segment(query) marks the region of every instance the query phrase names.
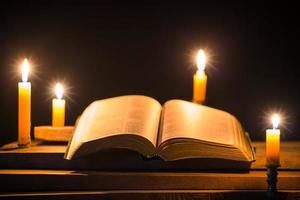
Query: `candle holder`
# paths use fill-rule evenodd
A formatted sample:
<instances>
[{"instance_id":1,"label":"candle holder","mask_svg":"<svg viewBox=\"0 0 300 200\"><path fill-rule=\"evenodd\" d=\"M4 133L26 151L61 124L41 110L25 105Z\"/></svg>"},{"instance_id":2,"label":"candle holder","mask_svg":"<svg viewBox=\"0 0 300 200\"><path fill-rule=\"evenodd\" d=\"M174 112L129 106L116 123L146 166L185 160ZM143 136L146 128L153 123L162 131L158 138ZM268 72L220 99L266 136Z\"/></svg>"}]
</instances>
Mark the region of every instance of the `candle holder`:
<instances>
[{"instance_id":1,"label":"candle holder","mask_svg":"<svg viewBox=\"0 0 300 200\"><path fill-rule=\"evenodd\" d=\"M35 127L34 128L34 135L35 139L36 139L53 142L68 142L71 138L73 134L74 130L74 126L52 127L54 126L37 126Z\"/></svg>"},{"instance_id":2,"label":"candle holder","mask_svg":"<svg viewBox=\"0 0 300 200\"><path fill-rule=\"evenodd\" d=\"M268 185L267 194L266 192L267 199L272 199L272 200L277 198L277 187L278 177L277 179L278 174L277 170L278 166L272 165L274 166L267 166L267 181Z\"/></svg>"},{"instance_id":3,"label":"candle holder","mask_svg":"<svg viewBox=\"0 0 300 200\"><path fill-rule=\"evenodd\" d=\"M22 149L23 148L29 148L31 145L31 139L28 140L30 141L26 144L22 144L18 143L18 148Z\"/></svg>"}]
</instances>

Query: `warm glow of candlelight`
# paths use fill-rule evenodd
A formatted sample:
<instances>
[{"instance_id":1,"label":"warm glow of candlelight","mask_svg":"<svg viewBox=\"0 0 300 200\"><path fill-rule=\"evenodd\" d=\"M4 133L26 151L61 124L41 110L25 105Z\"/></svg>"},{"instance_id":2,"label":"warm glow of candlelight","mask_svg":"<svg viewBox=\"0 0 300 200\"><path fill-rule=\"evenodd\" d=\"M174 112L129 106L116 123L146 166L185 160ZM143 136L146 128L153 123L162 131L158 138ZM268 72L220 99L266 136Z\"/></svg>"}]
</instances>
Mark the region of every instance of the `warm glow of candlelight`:
<instances>
[{"instance_id":1,"label":"warm glow of candlelight","mask_svg":"<svg viewBox=\"0 0 300 200\"><path fill-rule=\"evenodd\" d=\"M266 154L267 166L279 166L280 164L280 129L278 129L279 124L280 122L280 118L278 114L274 114L271 118L273 129L267 129L266 132Z\"/></svg>"},{"instance_id":2,"label":"warm glow of candlelight","mask_svg":"<svg viewBox=\"0 0 300 200\"><path fill-rule=\"evenodd\" d=\"M205 69L206 61L206 57L204 51L201 49L200 49L197 54L196 60L197 62L197 70L193 77L193 102L201 104L205 101L206 97L206 93L207 77L204 70Z\"/></svg>"},{"instance_id":3,"label":"warm glow of candlelight","mask_svg":"<svg viewBox=\"0 0 300 200\"><path fill-rule=\"evenodd\" d=\"M55 127L63 127L65 123L65 101L66 100L62 99L63 95L63 86L59 83L57 83L55 87L56 99L55 97L52 101L52 126Z\"/></svg>"},{"instance_id":4,"label":"warm glow of candlelight","mask_svg":"<svg viewBox=\"0 0 300 200\"><path fill-rule=\"evenodd\" d=\"M25 58L22 65L21 69L22 73L22 80L23 82L27 82L28 80L29 71L30 71L29 67L29 63L27 59L28 58Z\"/></svg>"},{"instance_id":5,"label":"warm glow of candlelight","mask_svg":"<svg viewBox=\"0 0 300 200\"><path fill-rule=\"evenodd\" d=\"M273 127L273 129L277 129L279 125L280 121L280 118L278 114L274 114L271 119Z\"/></svg>"},{"instance_id":6,"label":"warm glow of candlelight","mask_svg":"<svg viewBox=\"0 0 300 200\"><path fill-rule=\"evenodd\" d=\"M63 93L63 88L61 84L59 83L57 83L55 89L56 96L58 99L62 99Z\"/></svg>"},{"instance_id":7,"label":"warm glow of candlelight","mask_svg":"<svg viewBox=\"0 0 300 200\"><path fill-rule=\"evenodd\" d=\"M25 58L21 67L22 78L22 82L18 82L18 145L24 147L30 145L31 140L30 136L31 124L31 84L28 80L29 72L29 63L27 59Z\"/></svg>"},{"instance_id":8,"label":"warm glow of candlelight","mask_svg":"<svg viewBox=\"0 0 300 200\"><path fill-rule=\"evenodd\" d=\"M204 50L200 49L197 54L197 67L199 71L203 71L205 68L206 62L206 58Z\"/></svg>"}]
</instances>

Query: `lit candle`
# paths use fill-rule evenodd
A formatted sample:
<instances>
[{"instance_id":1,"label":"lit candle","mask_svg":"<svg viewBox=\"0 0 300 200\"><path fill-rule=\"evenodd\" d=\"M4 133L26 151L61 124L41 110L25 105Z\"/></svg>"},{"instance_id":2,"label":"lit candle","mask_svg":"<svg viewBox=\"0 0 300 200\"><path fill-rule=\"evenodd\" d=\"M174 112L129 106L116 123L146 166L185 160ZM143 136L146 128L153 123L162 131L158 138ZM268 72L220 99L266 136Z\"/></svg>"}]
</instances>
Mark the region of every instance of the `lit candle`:
<instances>
[{"instance_id":1,"label":"lit candle","mask_svg":"<svg viewBox=\"0 0 300 200\"><path fill-rule=\"evenodd\" d=\"M194 75L193 80L193 102L202 104L205 100L206 96L206 94L207 77L204 70L205 69L206 59L205 54L203 50L199 50L197 56L197 71Z\"/></svg>"},{"instance_id":2,"label":"lit candle","mask_svg":"<svg viewBox=\"0 0 300 200\"><path fill-rule=\"evenodd\" d=\"M55 88L56 96L58 98L54 98L52 101L52 126L57 127L63 127L65 123L65 101L66 100L62 99L63 93L63 88L61 84L59 83L57 83Z\"/></svg>"},{"instance_id":3,"label":"lit candle","mask_svg":"<svg viewBox=\"0 0 300 200\"><path fill-rule=\"evenodd\" d=\"M278 114L274 114L272 117L272 119L273 129L267 129L266 132L266 154L267 166L279 166L280 164L280 129L278 129L278 127L280 120Z\"/></svg>"},{"instance_id":4,"label":"lit candle","mask_svg":"<svg viewBox=\"0 0 300 200\"><path fill-rule=\"evenodd\" d=\"M29 64L27 59L25 58L21 68L22 74L22 82L18 82L18 145L21 147L25 147L29 145L30 145L31 139L30 133L31 125L31 84L28 80L29 70Z\"/></svg>"}]
</instances>

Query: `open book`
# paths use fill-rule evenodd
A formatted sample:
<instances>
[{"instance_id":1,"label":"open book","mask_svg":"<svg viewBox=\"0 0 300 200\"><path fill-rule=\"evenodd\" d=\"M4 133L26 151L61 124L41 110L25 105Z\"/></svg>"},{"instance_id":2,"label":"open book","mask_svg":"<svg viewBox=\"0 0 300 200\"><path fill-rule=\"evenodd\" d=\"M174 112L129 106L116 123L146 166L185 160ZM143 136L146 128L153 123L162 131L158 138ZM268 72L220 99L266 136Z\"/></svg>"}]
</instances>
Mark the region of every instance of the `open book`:
<instances>
[{"instance_id":1,"label":"open book","mask_svg":"<svg viewBox=\"0 0 300 200\"><path fill-rule=\"evenodd\" d=\"M73 136L68 145L65 155L66 160L84 156L109 149L127 149L138 152L148 158L158 156L167 161L173 161L185 159L199 158L222 159L235 161L252 162L255 158L251 143L247 135L236 118L227 112L181 100L172 100L168 101L162 106L154 99L146 96L134 95L128 95L95 101L87 107L79 119L76 126Z\"/></svg>"}]
</instances>

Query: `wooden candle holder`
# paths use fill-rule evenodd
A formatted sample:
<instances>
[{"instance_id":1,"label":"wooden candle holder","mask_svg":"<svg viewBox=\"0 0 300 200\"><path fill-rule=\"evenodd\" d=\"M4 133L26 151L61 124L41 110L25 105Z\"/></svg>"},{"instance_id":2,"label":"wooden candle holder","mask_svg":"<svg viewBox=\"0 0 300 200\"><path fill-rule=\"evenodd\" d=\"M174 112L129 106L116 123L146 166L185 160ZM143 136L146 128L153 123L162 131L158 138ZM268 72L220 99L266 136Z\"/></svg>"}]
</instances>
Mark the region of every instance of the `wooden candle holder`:
<instances>
[{"instance_id":1,"label":"wooden candle holder","mask_svg":"<svg viewBox=\"0 0 300 200\"><path fill-rule=\"evenodd\" d=\"M68 142L71 138L73 134L75 126L54 127L50 126L37 126L35 127L34 128L34 135L35 139L44 140L44 141L63 142Z\"/></svg>"}]
</instances>

